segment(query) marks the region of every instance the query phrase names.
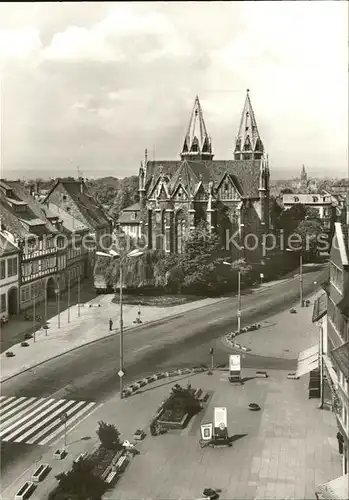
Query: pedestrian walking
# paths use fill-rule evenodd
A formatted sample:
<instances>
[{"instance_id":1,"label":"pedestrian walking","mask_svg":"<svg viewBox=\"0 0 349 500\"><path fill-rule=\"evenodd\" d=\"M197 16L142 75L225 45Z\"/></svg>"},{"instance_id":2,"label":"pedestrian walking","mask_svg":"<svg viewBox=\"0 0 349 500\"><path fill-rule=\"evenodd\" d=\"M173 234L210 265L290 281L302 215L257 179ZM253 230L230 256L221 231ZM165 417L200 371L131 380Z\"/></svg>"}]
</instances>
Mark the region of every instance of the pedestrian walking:
<instances>
[{"instance_id":1,"label":"pedestrian walking","mask_svg":"<svg viewBox=\"0 0 349 500\"><path fill-rule=\"evenodd\" d=\"M109 319L109 331L112 331L113 327L113 323L112 319Z\"/></svg>"}]
</instances>

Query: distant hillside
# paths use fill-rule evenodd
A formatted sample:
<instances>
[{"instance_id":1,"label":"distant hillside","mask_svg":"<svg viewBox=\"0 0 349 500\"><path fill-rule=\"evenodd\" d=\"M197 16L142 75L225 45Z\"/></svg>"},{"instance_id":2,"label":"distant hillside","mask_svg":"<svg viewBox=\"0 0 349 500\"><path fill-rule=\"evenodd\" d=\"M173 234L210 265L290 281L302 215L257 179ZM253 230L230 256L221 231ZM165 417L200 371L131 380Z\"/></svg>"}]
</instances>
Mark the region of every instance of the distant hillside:
<instances>
[{"instance_id":1,"label":"distant hillside","mask_svg":"<svg viewBox=\"0 0 349 500\"><path fill-rule=\"evenodd\" d=\"M105 177L97 178L93 179L88 179L88 185L95 186L104 186L106 185L110 187L115 189L119 189L121 184L123 183L123 179L119 179L115 177L109 176Z\"/></svg>"}]
</instances>

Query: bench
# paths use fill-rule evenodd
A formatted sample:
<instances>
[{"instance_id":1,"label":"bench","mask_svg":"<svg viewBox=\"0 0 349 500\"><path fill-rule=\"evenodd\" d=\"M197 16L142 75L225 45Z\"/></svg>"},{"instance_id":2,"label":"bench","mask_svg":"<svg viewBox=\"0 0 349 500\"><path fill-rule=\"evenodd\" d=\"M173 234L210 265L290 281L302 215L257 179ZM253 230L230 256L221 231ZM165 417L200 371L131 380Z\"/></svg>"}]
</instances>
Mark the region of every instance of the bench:
<instances>
[{"instance_id":1,"label":"bench","mask_svg":"<svg viewBox=\"0 0 349 500\"><path fill-rule=\"evenodd\" d=\"M28 499L34 490L36 486L35 485L33 482L27 481L20 489L15 496L15 500L24 500Z\"/></svg>"},{"instance_id":2,"label":"bench","mask_svg":"<svg viewBox=\"0 0 349 500\"><path fill-rule=\"evenodd\" d=\"M127 457L128 456L124 455L123 456L119 458L118 462L116 464L116 469L120 471L121 473L126 467L128 462Z\"/></svg>"},{"instance_id":3,"label":"bench","mask_svg":"<svg viewBox=\"0 0 349 500\"><path fill-rule=\"evenodd\" d=\"M105 480L106 483L111 484L114 479L117 475L117 471L112 471L112 473L111 471Z\"/></svg>"},{"instance_id":4,"label":"bench","mask_svg":"<svg viewBox=\"0 0 349 500\"><path fill-rule=\"evenodd\" d=\"M201 401L204 403L206 403L210 397L210 395L207 391L202 398Z\"/></svg>"},{"instance_id":5,"label":"bench","mask_svg":"<svg viewBox=\"0 0 349 500\"><path fill-rule=\"evenodd\" d=\"M86 458L88 454L87 452L85 452L81 453L74 461L74 464L76 464L80 462L82 460Z\"/></svg>"},{"instance_id":6,"label":"bench","mask_svg":"<svg viewBox=\"0 0 349 500\"><path fill-rule=\"evenodd\" d=\"M41 464L35 471L32 476L31 479L31 480L33 483L37 483L44 479L50 470L50 466L47 464Z\"/></svg>"},{"instance_id":7,"label":"bench","mask_svg":"<svg viewBox=\"0 0 349 500\"><path fill-rule=\"evenodd\" d=\"M53 457L55 459L59 459L59 460L63 459L66 455L66 450L64 449L60 450L62 449L58 449L54 452Z\"/></svg>"},{"instance_id":8,"label":"bench","mask_svg":"<svg viewBox=\"0 0 349 500\"><path fill-rule=\"evenodd\" d=\"M203 392L201 388L197 388L194 393L194 398L199 399L201 396Z\"/></svg>"}]
</instances>

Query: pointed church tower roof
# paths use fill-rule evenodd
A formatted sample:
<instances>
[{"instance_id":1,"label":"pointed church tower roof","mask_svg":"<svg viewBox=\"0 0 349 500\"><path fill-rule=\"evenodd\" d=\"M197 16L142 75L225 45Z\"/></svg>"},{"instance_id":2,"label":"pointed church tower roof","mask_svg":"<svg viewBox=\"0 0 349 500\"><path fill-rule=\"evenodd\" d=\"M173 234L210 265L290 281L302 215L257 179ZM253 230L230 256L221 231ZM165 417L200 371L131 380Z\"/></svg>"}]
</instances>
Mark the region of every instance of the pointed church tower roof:
<instances>
[{"instance_id":1,"label":"pointed church tower roof","mask_svg":"<svg viewBox=\"0 0 349 500\"><path fill-rule=\"evenodd\" d=\"M184 142L181 154L181 159L194 160L212 160L213 157L210 136L209 138L203 116L202 110L198 96L196 96L193 109Z\"/></svg>"},{"instance_id":2,"label":"pointed church tower roof","mask_svg":"<svg viewBox=\"0 0 349 500\"><path fill-rule=\"evenodd\" d=\"M259 134L257 125L249 94L249 89L247 89L246 98L242 114L234 152L234 156L236 160L251 159L260 159L262 156L264 151L264 147Z\"/></svg>"}]
</instances>

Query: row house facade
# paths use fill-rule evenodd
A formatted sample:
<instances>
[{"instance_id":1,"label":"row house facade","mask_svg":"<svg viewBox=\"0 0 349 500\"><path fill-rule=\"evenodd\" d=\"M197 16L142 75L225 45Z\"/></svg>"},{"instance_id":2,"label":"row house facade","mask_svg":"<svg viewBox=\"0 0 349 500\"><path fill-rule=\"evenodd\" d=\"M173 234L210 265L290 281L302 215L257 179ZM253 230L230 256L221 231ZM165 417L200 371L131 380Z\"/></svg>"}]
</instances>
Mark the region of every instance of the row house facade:
<instances>
[{"instance_id":1,"label":"row house facade","mask_svg":"<svg viewBox=\"0 0 349 500\"><path fill-rule=\"evenodd\" d=\"M318 323L320 335L319 354L321 381L321 407L332 410L335 414L338 428L337 438L340 452L342 456L342 475L347 475L349 471L349 224L336 223L330 254L329 273L329 278L323 286L326 292L318 298L314 305L313 321Z\"/></svg>"},{"instance_id":2,"label":"row house facade","mask_svg":"<svg viewBox=\"0 0 349 500\"><path fill-rule=\"evenodd\" d=\"M53 206L43 205L29 193L25 189L20 183L9 181L0 181L1 228L11 240L13 244L18 250L18 312L33 307L33 302L37 303L56 298L57 294L66 291L69 282L72 287L79 278L83 279L88 273L88 257L90 253L88 243L83 246L83 239L89 232L89 228L82 223L77 221L68 213Z\"/></svg>"},{"instance_id":3,"label":"row house facade","mask_svg":"<svg viewBox=\"0 0 349 500\"><path fill-rule=\"evenodd\" d=\"M132 236L144 235L147 239L149 248L161 249L168 253L182 253L188 233L202 221L206 222L209 229L220 235L223 247L230 245L227 236L237 233L241 238L250 233L260 238L261 234L268 232L269 220L269 164L259 132L249 93L247 92L239 128L232 151L231 159L219 160L214 159L213 146L206 127L199 98L195 98L194 105L180 155L180 160L148 161L147 153L139 171L139 203L125 209L121 214L117 222L119 228Z\"/></svg>"},{"instance_id":4,"label":"row house facade","mask_svg":"<svg viewBox=\"0 0 349 500\"><path fill-rule=\"evenodd\" d=\"M46 203L42 203L43 212L55 215L60 225L61 233L57 238L57 270L59 278L58 284L60 292L66 291L68 287L73 287L80 279L80 283L88 274L88 268L90 251L89 244L89 228L84 224L74 218L71 214L52 204Z\"/></svg>"},{"instance_id":5,"label":"row house facade","mask_svg":"<svg viewBox=\"0 0 349 500\"><path fill-rule=\"evenodd\" d=\"M19 250L19 312L32 306L34 300L39 302L44 300L46 289L50 291L56 289L57 275L57 255L56 238L59 233L59 227L55 217L50 214L46 215L37 201L32 198L18 182L6 181L0 181L0 192L1 214L3 228L11 235L15 244Z\"/></svg>"},{"instance_id":6,"label":"row house facade","mask_svg":"<svg viewBox=\"0 0 349 500\"><path fill-rule=\"evenodd\" d=\"M19 249L14 243L12 236L0 227L0 319L1 323L6 323L10 316L16 315L19 311Z\"/></svg>"},{"instance_id":7,"label":"row house facade","mask_svg":"<svg viewBox=\"0 0 349 500\"><path fill-rule=\"evenodd\" d=\"M88 232L89 238L89 249L103 249L101 246L107 247L111 245L112 225L110 217L105 212L101 205L97 203L89 191L83 178L79 178L79 180L57 180L54 185L42 201L43 205L48 207L56 213L66 213L66 219L71 218L71 225L81 224ZM95 261L95 252L91 250L88 254L88 263L86 269L86 273L88 277L92 277Z\"/></svg>"}]
</instances>

